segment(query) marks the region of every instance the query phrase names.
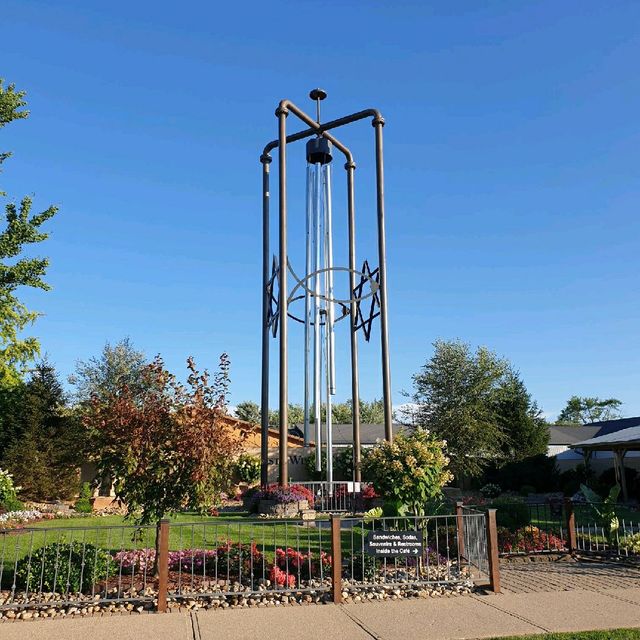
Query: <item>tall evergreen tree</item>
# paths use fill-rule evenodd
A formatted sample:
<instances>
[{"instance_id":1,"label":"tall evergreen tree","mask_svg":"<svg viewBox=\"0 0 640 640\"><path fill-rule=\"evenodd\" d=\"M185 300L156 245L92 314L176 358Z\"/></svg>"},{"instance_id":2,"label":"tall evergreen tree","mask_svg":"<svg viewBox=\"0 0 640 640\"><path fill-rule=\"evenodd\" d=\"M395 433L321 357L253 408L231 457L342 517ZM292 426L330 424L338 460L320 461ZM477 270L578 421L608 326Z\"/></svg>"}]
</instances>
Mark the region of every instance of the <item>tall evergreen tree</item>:
<instances>
[{"instance_id":1,"label":"tall evergreen tree","mask_svg":"<svg viewBox=\"0 0 640 640\"><path fill-rule=\"evenodd\" d=\"M532 399L519 375L515 372L509 371L500 385L495 391L494 410L496 421L505 436L502 446L502 457L504 461L518 461L530 457L546 453L549 440L549 429L540 409Z\"/></svg>"},{"instance_id":2,"label":"tall evergreen tree","mask_svg":"<svg viewBox=\"0 0 640 640\"><path fill-rule=\"evenodd\" d=\"M13 474L17 484L22 487L22 495L34 499L55 499L72 497L78 487L78 468L82 461L84 431L80 422L66 407L64 391L53 367L45 361L36 366L26 384L21 388L17 412L12 421L16 429L12 443L8 448L4 457L4 463Z\"/></svg>"}]
</instances>

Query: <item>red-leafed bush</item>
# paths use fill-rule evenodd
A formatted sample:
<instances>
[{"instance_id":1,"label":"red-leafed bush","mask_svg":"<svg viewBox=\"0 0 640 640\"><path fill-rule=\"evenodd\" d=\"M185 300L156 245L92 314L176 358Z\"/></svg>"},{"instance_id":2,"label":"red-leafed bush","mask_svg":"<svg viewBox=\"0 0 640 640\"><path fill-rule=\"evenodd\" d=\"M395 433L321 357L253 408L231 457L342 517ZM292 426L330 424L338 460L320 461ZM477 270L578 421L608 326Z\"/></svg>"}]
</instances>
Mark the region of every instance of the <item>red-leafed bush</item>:
<instances>
[{"instance_id":1,"label":"red-leafed bush","mask_svg":"<svg viewBox=\"0 0 640 640\"><path fill-rule=\"evenodd\" d=\"M290 548L285 549L277 548L275 552L275 566L284 571L302 579L306 579L314 577L318 578L331 570L332 562L332 556L322 550L318 556L310 552L306 553Z\"/></svg>"},{"instance_id":2,"label":"red-leafed bush","mask_svg":"<svg viewBox=\"0 0 640 640\"><path fill-rule=\"evenodd\" d=\"M560 551L566 548L566 541L558 535L541 530L533 526L523 527L513 532L504 527L498 527L498 541L499 551L503 553L534 553L544 551Z\"/></svg>"},{"instance_id":3,"label":"red-leafed bush","mask_svg":"<svg viewBox=\"0 0 640 640\"><path fill-rule=\"evenodd\" d=\"M296 577L282 570L276 566L273 566L270 571L269 578L274 585L281 587L294 588L296 584Z\"/></svg>"},{"instance_id":4,"label":"red-leafed bush","mask_svg":"<svg viewBox=\"0 0 640 640\"><path fill-rule=\"evenodd\" d=\"M368 500L372 500L380 497L371 484L365 484L362 489L361 495L363 499Z\"/></svg>"}]
</instances>

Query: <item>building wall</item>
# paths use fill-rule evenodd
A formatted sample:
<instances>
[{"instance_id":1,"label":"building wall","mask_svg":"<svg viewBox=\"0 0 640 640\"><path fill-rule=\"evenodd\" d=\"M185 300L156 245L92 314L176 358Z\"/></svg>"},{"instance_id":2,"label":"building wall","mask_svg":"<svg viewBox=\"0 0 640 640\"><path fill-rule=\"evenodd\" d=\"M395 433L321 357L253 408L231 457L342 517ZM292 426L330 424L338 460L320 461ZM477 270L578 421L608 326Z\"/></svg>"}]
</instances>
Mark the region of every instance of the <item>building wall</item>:
<instances>
[{"instance_id":1,"label":"building wall","mask_svg":"<svg viewBox=\"0 0 640 640\"><path fill-rule=\"evenodd\" d=\"M296 482L311 480L305 464L305 459L310 456L315 456L315 449L312 447L296 447L289 450L288 460L289 480ZM268 459L269 463L268 468L268 479L270 483L274 483L278 482L279 460L279 450L277 447L269 448ZM260 447L255 448L247 448L245 452L260 458Z\"/></svg>"}]
</instances>

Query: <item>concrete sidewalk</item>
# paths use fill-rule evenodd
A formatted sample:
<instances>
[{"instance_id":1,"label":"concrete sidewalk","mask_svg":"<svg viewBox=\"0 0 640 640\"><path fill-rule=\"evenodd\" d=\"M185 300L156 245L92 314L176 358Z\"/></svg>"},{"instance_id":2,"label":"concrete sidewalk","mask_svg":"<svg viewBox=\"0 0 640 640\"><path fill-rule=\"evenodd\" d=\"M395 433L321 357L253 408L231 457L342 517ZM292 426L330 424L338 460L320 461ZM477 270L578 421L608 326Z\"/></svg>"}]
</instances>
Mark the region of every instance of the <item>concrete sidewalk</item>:
<instances>
[{"instance_id":1,"label":"concrete sidewalk","mask_svg":"<svg viewBox=\"0 0 640 640\"><path fill-rule=\"evenodd\" d=\"M623 627L640 627L640 586L632 589L611 589L598 592L577 590L562 592L492 595L476 595L455 598L363 603L356 605L321 605L209 611L194 613L151 614L71 619L41 620L0 624L0 640L165 640L254 640L262 637L313 640L396 640L442 640L488 638L496 636Z\"/></svg>"}]
</instances>

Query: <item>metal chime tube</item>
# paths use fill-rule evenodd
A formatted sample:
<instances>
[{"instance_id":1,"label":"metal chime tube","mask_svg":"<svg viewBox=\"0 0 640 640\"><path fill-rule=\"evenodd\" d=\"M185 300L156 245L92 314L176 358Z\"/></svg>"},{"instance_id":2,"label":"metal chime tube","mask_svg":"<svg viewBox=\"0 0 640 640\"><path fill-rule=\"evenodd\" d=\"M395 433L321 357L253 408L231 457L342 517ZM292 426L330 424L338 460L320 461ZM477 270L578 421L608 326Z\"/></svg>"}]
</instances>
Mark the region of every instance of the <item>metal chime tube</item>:
<instances>
[{"instance_id":1,"label":"metal chime tube","mask_svg":"<svg viewBox=\"0 0 640 640\"><path fill-rule=\"evenodd\" d=\"M336 392L335 371L335 339L334 326L335 322L333 276L333 242L332 219L331 184L331 165L327 164L322 166L323 174L325 217L326 221L325 226L327 254L326 267L327 265L327 296L328 350L329 372L328 370L330 392L334 396Z\"/></svg>"},{"instance_id":2,"label":"metal chime tube","mask_svg":"<svg viewBox=\"0 0 640 640\"><path fill-rule=\"evenodd\" d=\"M330 182L330 164L322 165L323 205L325 241L325 338L326 368L326 419L327 479L329 486L329 495L333 495L333 449L332 426L332 397L335 393L334 324L333 293L333 255L332 232L332 216Z\"/></svg>"},{"instance_id":3,"label":"metal chime tube","mask_svg":"<svg viewBox=\"0 0 640 640\"><path fill-rule=\"evenodd\" d=\"M305 291L304 336L304 442L305 446L309 446L310 422L310 350L312 317L311 302L311 294L307 285ZM312 167L308 165L307 169L305 235L305 243L306 251L305 260L306 274L312 273L312 258L313 246L312 237L313 229L312 204L313 200Z\"/></svg>"},{"instance_id":4,"label":"metal chime tube","mask_svg":"<svg viewBox=\"0 0 640 640\"><path fill-rule=\"evenodd\" d=\"M313 279L314 285L313 307L314 315L313 327L314 347L314 392L313 396L316 464L316 471L321 471L322 429L321 414L322 390L321 361L322 357L321 342L321 302L320 298L321 276L317 272L321 267L321 242L322 236L321 221L319 213L319 197L320 193L319 184L319 165L313 164L312 169L312 179L313 187L312 210L314 235L313 242L313 252L314 258L312 267L315 274Z\"/></svg>"}]
</instances>

